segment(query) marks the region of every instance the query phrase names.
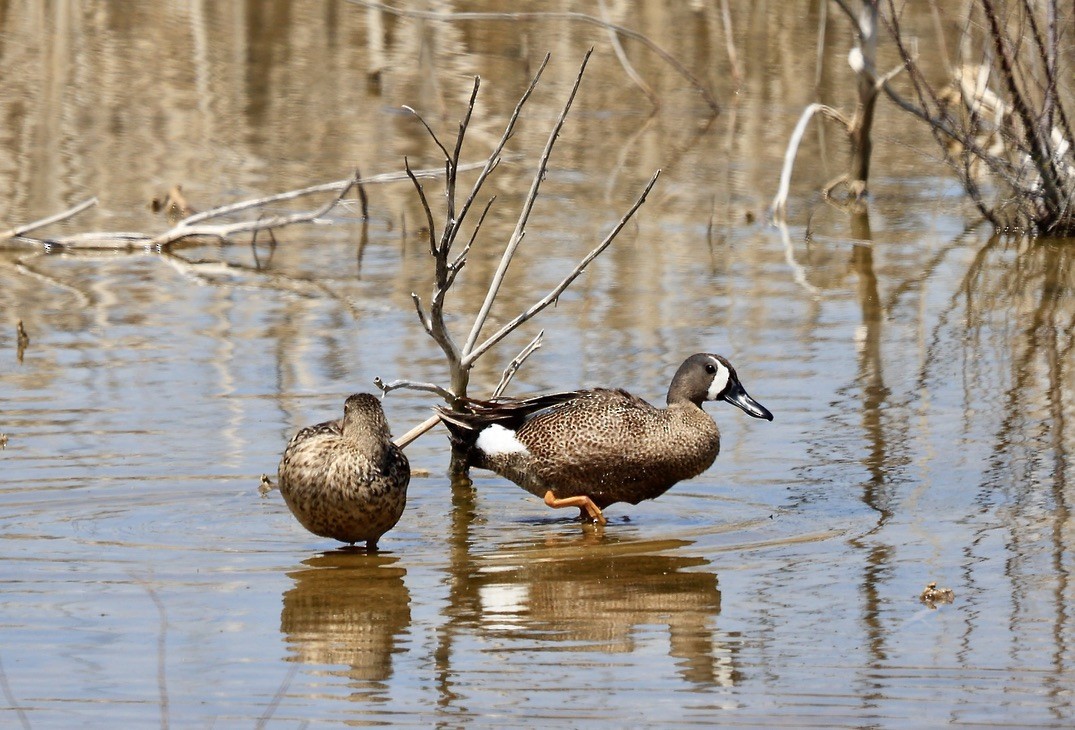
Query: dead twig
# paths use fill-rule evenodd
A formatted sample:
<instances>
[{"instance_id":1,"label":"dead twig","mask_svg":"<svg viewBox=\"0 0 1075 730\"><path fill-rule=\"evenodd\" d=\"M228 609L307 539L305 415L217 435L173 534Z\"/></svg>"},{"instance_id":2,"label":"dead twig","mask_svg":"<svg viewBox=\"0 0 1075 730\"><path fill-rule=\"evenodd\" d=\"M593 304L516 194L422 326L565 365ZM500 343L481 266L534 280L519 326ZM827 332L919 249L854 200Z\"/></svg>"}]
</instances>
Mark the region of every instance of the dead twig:
<instances>
[{"instance_id":1,"label":"dead twig","mask_svg":"<svg viewBox=\"0 0 1075 730\"><path fill-rule=\"evenodd\" d=\"M475 319L462 351L464 360L469 357L471 364L477 356L472 357L476 341L486 321L493 302L497 295L509 265L525 233L525 228L543 182L551 154L578 90L588 62L593 52L592 47L586 54L567 99L547 140L526 198L523 204L513 232L506 246L497 269L489 286L483 303Z\"/></svg>"},{"instance_id":2,"label":"dead twig","mask_svg":"<svg viewBox=\"0 0 1075 730\"><path fill-rule=\"evenodd\" d=\"M482 343L467 351L462 360L464 366L470 366L483 354L522 324L556 301L575 279L583 273L588 265L608 247L637 210L644 202L660 175L660 169L653 175L636 201L607 235L587 256L583 258L567 276L543 298L510 321Z\"/></svg>"},{"instance_id":3,"label":"dead twig","mask_svg":"<svg viewBox=\"0 0 1075 730\"><path fill-rule=\"evenodd\" d=\"M383 381L380 377L374 377L374 384L378 388L386 395L392 391L402 388L430 392L436 394L450 403L454 398L454 394L441 386L431 383L411 381L409 380L395 380L388 382Z\"/></svg>"},{"instance_id":4,"label":"dead twig","mask_svg":"<svg viewBox=\"0 0 1075 730\"><path fill-rule=\"evenodd\" d=\"M540 348L544 330L540 330L538 334L531 340L509 364L502 373L501 379L491 395L493 399L500 397L521 366L531 354Z\"/></svg>"},{"instance_id":5,"label":"dead twig","mask_svg":"<svg viewBox=\"0 0 1075 730\"><path fill-rule=\"evenodd\" d=\"M850 128L851 122L839 111L826 105L818 103L812 103L804 110L790 137L785 154L778 190L770 207L771 213L775 220L783 221L785 217L786 203L789 192L791 178L798 149L805 132L807 125L814 114L820 113L840 123L846 130Z\"/></svg>"},{"instance_id":6,"label":"dead twig","mask_svg":"<svg viewBox=\"0 0 1075 730\"><path fill-rule=\"evenodd\" d=\"M5 241L14 238L21 238L31 231L68 219L97 204L99 200L95 197L84 201L62 212L8 230L0 234L0 241Z\"/></svg>"},{"instance_id":7,"label":"dead twig","mask_svg":"<svg viewBox=\"0 0 1075 730\"><path fill-rule=\"evenodd\" d=\"M29 232L67 219L97 204L97 199L93 198L60 213L0 233L0 242L11 239L50 249L109 250L162 249L185 238L202 237L226 239L241 233L267 231L299 223L316 222L341 203L351 188L358 188L363 218L368 216L368 201L365 194L365 185L400 182L412 178L419 179L432 178L444 175L444 169L436 168L387 173L360 179L357 173L347 178L220 206L187 216L162 233L154 234L132 231L108 231L86 232L50 238L29 237ZM307 196L328 192L335 193L334 197L323 205L313 210L284 215L261 215L254 219L212 225L204 221L232 215ZM456 172L473 170L485 163L458 164Z\"/></svg>"}]
</instances>

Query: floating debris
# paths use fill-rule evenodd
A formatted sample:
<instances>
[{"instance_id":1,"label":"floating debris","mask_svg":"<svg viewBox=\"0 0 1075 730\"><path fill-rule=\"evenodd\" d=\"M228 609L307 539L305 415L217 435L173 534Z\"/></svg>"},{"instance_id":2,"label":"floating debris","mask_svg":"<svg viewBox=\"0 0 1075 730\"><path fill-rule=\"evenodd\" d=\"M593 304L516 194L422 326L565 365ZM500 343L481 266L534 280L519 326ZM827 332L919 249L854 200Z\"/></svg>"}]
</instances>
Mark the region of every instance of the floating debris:
<instances>
[{"instance_id":1,"label":"floating debris","mask_svg":"<svg viewBox=\"0 0 1075 730\"><path fill-rule=\"evenodd\" d=\"M164 212L169 219L173 221L188 217L197 212L189 203L183 194L181 185L175 185L162 197L154 197L150 204L150 209L155 213Z\"/></svg>"},{"instance_id":2,"label":"floating debris","mask_svg":"<svg viewBox=\"0 0 1075 730\"><path fill-rule=\"evenodd\" d=\"M954 600L954 592L949 588L937 588L937 582L933 581L928 583L926 587L920 595L920 600L930 608L935 608L939 605L944 604L951 604Z\"/></svg>"},{"instance_id":3,"label":"floating debris","mask_svg":"<svg viewBox=\"0 0 1075 730\"><path fill-rule=\"evenodd\" d=\"M268 475L263 473L260 479L260 483L258 489L260 495L264 496L273 490L278 488L278 486Z\"/></svg>"},{"instance_id":4,"label":"floating debris","mask_svg":"<svg viewBox=\"0 0 1075 730\"><path fill-rule=\"evenodd\" d=\"M19 363L23 363L24 353L29 343L29 338L27 334L22 320L20 319L17 323L17 359Z\"/></svg>"}]
</instances>

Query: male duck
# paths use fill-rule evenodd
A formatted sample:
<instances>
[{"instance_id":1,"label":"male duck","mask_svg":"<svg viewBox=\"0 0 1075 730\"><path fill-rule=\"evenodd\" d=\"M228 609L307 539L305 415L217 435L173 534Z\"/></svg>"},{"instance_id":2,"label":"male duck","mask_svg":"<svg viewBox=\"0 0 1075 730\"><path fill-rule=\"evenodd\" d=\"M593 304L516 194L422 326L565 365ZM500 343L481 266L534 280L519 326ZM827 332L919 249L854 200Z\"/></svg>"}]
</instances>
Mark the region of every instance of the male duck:
<instances>
[{"instance_id":1,"label":"male duck","mask_svg":"<svg viewBox=\"0 0 1075 730\"><path fill-rule=\"evenodd\" d=\"M657 408L623 390L599 388L558 393L527 398L486 401L463 399L463 412L439 407L438 414L449 430L454 445L465 453L470 465L494 471L539 497L550 507L580 507L580 516L589 515L596 523L606 523L601 509L619 501L633 504L658 497L678 481L698 475L711 466L719 452L721 434L712 418L700 407L704 400L725 400L754 417L772 421L773 415L745 391L732 365L721 355L698 353L683 362L669 386L666 408Z\"/></svg>"},{"instance_id":2,"label":"male duck","mask_svg":"<svg viewBox=\"0 0 1075 730\"><path fill-rule=\"evenodd\" d=\"M314 534L348 543L365 542L368 550L375 549L379 538L396 524L404 511L410 474L409 462L401 449L392 442L388 424L379 400L370 393L350 395L345 401L343 419L319 424L301 429L287 445L278 469L278 485L288 507L301 524Z\"/></svg>"}]
</instances>

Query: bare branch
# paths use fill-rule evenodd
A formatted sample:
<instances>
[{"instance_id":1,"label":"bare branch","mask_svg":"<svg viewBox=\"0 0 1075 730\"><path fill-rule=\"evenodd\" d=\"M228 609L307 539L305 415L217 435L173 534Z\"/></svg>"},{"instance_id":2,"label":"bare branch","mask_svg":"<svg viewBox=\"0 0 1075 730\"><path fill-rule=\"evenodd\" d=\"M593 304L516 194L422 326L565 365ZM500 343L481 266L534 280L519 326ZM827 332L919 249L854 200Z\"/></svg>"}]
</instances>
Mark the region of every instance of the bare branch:
<instances>
[{"instance_id":1,"label":"bare branch","mask_svg":"<svg viewBox=\"0 0 1075 730\"><path fill-rule=\"evenodd\" d=\"M514 230L506 246L500 262L487 291L486 297L476 317L470 333L462 350L463 360L473 362L470 356L491 309L493 303L505 276L507 269L525 233L525 227L536 200L542 182L543 182L551 153L576 95L589 59L593 51L592 47L585 55L574 83L562 110L549 136L543 151L528 194L523 204Z\"/></svg>"},{"instance_id":2,"label":"bare branch","mask_svg":"<svg viewBox=\"0 0 1075 730\"><path fill-rule=\"evenodd\" d=\"M440 246L443 250L443 255L445 259L457 236L459 227L462 221L456 219L456 210L457 166L463 143L472 116L480 86L480 77L475 76L471 94L463 120L459 124L455 147L450 157L445 150L446 163L448 167L445 188L446 206L446 223Z\"/></svg>"},{"instance_id":3,"label":"bare branch","mask_svg":"<svg viewBox=\"0 0 1075 730\"><path fill-rule=\"evenodd\" d=\"M532 353L541 347L544 330L541 330L530 342L509 364L503 372L500 381L494 390L491 397L495 399L501 396L508 385L521 366Z\"/></svg>"},{"instance_id":4,"label":"bare branch","mask_svg":"<svg viewBox=\"0 0 1075 730\"><path fill-rule=\"evenodd\" d=\"M395 440L396 445L401 448L405 448L416 439L436 426L440 421L439 416L434 415Z\"/></svg>"},{"instance_id":5,"label":"bare branch","mask_svg":"<svg viewBox=\"0 0 1075 730\"><path fill-rule=\"evenodd\" d=\"M409 161L405 157L405 169L417 192L427 218L428 235L430 251L432 255L437 256L437 251L435 226L431 209L423 188L417 177L412 174L409 165Z\"/></svg>"},{"instance_id":6,"label":"bare branch","mask_svg":"<svg viewBox=\"0 0 1075 730\"><path fill-rule=\"evenodd\" d=\"M645 200L660 174L660 169L652 177L639 197L600 244L596 247L555 287L547 295L524 312L514 318L481 344L465 354L461 364L465 367L469 367L485 352L522 324L553 303L570 284L583 273L589 264L608 247Z\"/></svg>"},{"instance_id":7,"label":"bare branch","mask_svg":"<svg viewBox=\"0 0 1075 730\"><path fill-rule=\"evenodd\" d=\"M520 98L516 105L500 139L488 157L458 215L457 223L461 224L487 178L499 164L501 152L508 141L513 135L521 112L537 85L550 59L550 54L546 53L529 85Z\"/></svg>"},{"instance_id":8,"label":"bare branch","mask_svg":"<svg viewBox=\"0 0 1075 730\"><path fill-rule=\"evenodd\" d=\"M357 174L347 178L271 195L242 201L232 204L221 206L192 215L180 221L179 225L190 225L208 219L228 215L252 208L262 207L274 203L325 192L336 192L347 189L354 185L384 184L404 181L412 177L423 178L434 178L445 174L442 168L428 168L420 170L413 170L409 172L398 172L384 173L365 178L356 179ZM482 163L469 163L460 169L475 169Z\"/></svg>"},{"instance_id":9,"label":"bare branch","mask_svg":"<svg viewBox=\"0 0 1075 730\"><path fill-rule=\"evenodd\" d=\"M790 138L785 155L778 191L771 205L771 212L775 219L783 221L790 184L791 176L798 148L808 123L815 113L821 113L843 124L846 130L850 130L851 122L837 110L819 103L812 103L804 110Z\"/></svg>"},{"instance_id":10,"label":"bare branch","mask_svg":"<svg viewBox=\"0 0 1075 730\"><path fill-rule=\"evenodd\" d=\"M96 197L84 201L64 211L11 229L5 232L0 232L0 241L7 240L13 238L22 237L27 233L33 230L65 220L74 216L93 206L97 205L98 201Z\"/></svg>"},{"instance_id":11,"label":"bare branch","mask_svg":"<svg viewBox=\"0 0 1075 730\"><path fill-rule=\"evenodd\" d=\"M418 317L427 334L433 335L432 325L429 319L424 312L422 307L420 298L416 293L412 292L411 295Z\"/></svg>"},{"instance_id":12,"label":"bare branch","mask_svg":"<svg viewBox=\"0 0 1075 730\"><path fill-rule=\"evenodd\" d=\"M445 147L440 141L436 134L423 118L416 110L404 104L402 108L408 111L417 118L422 125L423 125L434 142L441 150L445 158L450 160L451 158Z\"/></svg>"},{"instance_id":13,"label":"bare branch","mask_svg":"<svg viewBox=\"0 0 1075 730\"><path fill-rule=\"evenodd\" d=\"M379 377L374 377L374 384L385 394L398 389L408 389L434 393L440 396L450 403L454 400L455 396L448 390L438 385L432 383L418 382L406 380L396 380L386 383Z\"/></svg>"},{"instance_id":14,"label":"bare branch","mask_svg":"<svg viewBox=\"0 0 1075 730\"><path fill-rule=\"evenodd\" d=\"M487 202L485 207L482 212L469 240L462 250L449 265L449 274L447 285L449 287L453 284L457 274L466 263L466 257L471 249L479 231L493 203L496 199L496 196L492 196Z\"/></svg>"}]
</instances>

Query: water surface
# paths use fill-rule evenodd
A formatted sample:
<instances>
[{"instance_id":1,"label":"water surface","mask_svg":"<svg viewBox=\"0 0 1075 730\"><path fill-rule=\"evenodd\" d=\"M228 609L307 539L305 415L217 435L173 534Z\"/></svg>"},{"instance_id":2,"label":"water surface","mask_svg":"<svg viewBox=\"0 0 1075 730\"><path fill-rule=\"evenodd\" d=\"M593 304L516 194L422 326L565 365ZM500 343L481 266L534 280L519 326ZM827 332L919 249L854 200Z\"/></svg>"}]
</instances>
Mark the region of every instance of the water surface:
<instances>
[{"instance_id":1,"label":"water surface","mask_svg":"<svg viewBox=\"0 0 1075 730\"><path fill-rule=\"evenodd\" d=\"M853 219L820 203L813 192L843 164L838 135L810 134L800 156L787 235L764 222L787 136L803 106L818 98L846 105L846 29L833 17L815 92L817 10L794 16L775 3L730 3L741 78L731 72L719 10L679 3L611 7L615 22L642 30L687 65L722 105L715 117L695 88L654 55L627 43L628 58L662 101L657 111L629 81L601 29L568 20L444 23L390 17L349 3L289 2L251 5L99 3L0 8L1 213L8 225L37 219L96 194L101 205L53 231L162 229L146 203L178 182L197 208L345 177L355 165L368 175L437 164L437 150L403 104L416 108L448 140L478 75L483 79L465 160L484 156L546 50L554 55L494 186L500 196L452 296L450 325L461 338L481 300L550 127L587 47L597 47L491 327L542 296L605 234L657 167L663 176L636 220L566 295L476 367L471 392L488 393L510 359L542 327L546 339L510 386L513 393L612 384L659 402L679 361L697 350L728 355L751 394L776 414L769 424L713 403L724 445L715 467L648 504L610 507L608 527L583 526L503 480L477 471L473 490L450 488L444 432L433 432L407 448L415 470L407 512L374 555L339 549L299 528L277 494L257 491L296 428L338 415L347 393L371 389L374 376L446 383L442 356L415 319L410 292L428 299L431 270L414 190L406 184L371 186L368 223L351 204L323 224L282 230L276 243L195 241L170 251L60 252L10 244L0 256L0 511L0 724L7 726L445 726L691 724L775 727L1070 726L1073 720L1071 451L1073 280L1071 243L994 238L975 223L926 138L891 108L881 109L869 217ZM395 391L383 402L397 435L426 418L435 402L427 393ZM954 591L954 603L929 608L917 596L930 580ZM20 359L15 334L20 319L30 339Z\"/></svg>"}]
</instances>

